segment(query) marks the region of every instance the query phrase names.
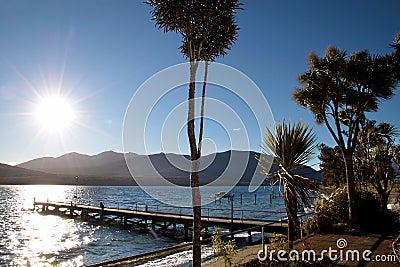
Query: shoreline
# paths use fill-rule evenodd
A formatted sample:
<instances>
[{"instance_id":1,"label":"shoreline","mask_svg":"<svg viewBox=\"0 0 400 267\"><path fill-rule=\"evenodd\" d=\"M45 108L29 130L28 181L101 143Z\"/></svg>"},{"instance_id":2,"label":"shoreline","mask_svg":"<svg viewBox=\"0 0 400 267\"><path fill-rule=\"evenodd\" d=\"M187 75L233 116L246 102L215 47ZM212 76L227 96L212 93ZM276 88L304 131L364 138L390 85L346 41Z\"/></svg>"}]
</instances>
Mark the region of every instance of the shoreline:
<instances>
[{"instance_id":1,"label":"shoreline","mask_svg":"<svg viewBox=\"0 0 400 267\"><path fill-rule=\"evenodd\" d=\"M185 242L185 243L174 246L137 255L89 265L86 267L124 267L128 266L141 267L190 267L192 258L191 242ZM250 246L261 246L261 232L254 232L252 235L253 242L249 243L248 241L248 237L244 235L240 235L235 238L240 251ZM210 243L210 239L206 239L202 241L202 264L206 265L216 260L221 257L216 256ZM222 236L229 236L232 234L228 233ZM237 232L243 232L242 230Z\"/></svg>"},{"instance_id":2,"label":"shoreline","mask_svg":"<svg viewBox=\"0 0 400 267\"><path fill-rule=\"evenodd\" d=\"M190 247L192 243L185 243L181 244L162 249L157 250L144 253L119 259L112 260L98 263L90 265L87 265L87 267L98 267L103 266L101 267L123 266L131 266L139 264L150 261L156 260L161 258L165 258L171 255L176 254L183 251L187 251Z\"/></svg>"},{"instance_id":3,"label":"shoreline","mask_svg":"<svg viewBox=\"0 0 400 267\"><path fill-rule=\"evenodd\" d=\"M386 236L378 234L365 233L362 235L340 234L312 234L294 242L295 250L300 251L307 249L314 249L318 254L330 247L335 248L339 239L343 239L347 240L348 244L347 250L357 250L362 251L368 249L372 251L372 257L379 255L394 255L394 252L390 249L393 245L394 239L392 236ZM127 262L114 265L97 265L108 267L114 266L157 267L191 267L191 250L185 250L180 252L174 253L167 255L153 254L152 259L144 259L143 262L129 263ZM257 254L262 248L260 240L252 243L242 242L237 253L234 257L232 266L243 266L252 262L257 261ZM203 258L203 245L202 248L202 266L211 267L220 267L225 265L222 257L215 256L213 249L208 246L211 250L211 253L205 254ZM338 263L341 266L357 266L361 263L365 266L399 266L399 262L380 262L381 265L375 265L378 263L373 261L359 261L344 259L340 259ZM95 267L91 265L90 267Z\"/></svg>"}]
</instances>

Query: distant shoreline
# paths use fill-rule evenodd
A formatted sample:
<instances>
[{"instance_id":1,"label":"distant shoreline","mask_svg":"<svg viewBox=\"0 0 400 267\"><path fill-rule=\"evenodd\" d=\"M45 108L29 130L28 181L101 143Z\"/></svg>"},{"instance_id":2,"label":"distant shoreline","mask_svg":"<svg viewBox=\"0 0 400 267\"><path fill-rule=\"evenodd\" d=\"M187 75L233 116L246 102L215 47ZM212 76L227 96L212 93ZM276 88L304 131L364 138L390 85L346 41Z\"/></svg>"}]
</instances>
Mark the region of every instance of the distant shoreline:
<instances>
[{"instance_id":1,"label":"distant shoreline","mask_svg":"<svg viewBox=\"0 0 400 267\"><path fill-rule=\"evenodd\" d=\"M5 183L1 180L0 185L1 186L9 186L30 185L41 185L45 186L49 185L68 186L119 186L123 187L128 186L156 186L154 187L161 186L167 186L165 187L171 186L175 186L173 185L158 185L154 184L142 185L138 185L134 183L130 184L131 183L121 184L117 183L103 184L83 184L63 183L21 183L13 182ZM244 184L238 183L240 184L232 185L208 185L211 186L215 187L236 186L249 186L249 184ZM190 187L190 185L189 184L185 185L174 185L179 186ZM203 186L205 185L201 185L199 186ZM264 185L259 185L262 186Z\"/></svg>"}]
</instances>

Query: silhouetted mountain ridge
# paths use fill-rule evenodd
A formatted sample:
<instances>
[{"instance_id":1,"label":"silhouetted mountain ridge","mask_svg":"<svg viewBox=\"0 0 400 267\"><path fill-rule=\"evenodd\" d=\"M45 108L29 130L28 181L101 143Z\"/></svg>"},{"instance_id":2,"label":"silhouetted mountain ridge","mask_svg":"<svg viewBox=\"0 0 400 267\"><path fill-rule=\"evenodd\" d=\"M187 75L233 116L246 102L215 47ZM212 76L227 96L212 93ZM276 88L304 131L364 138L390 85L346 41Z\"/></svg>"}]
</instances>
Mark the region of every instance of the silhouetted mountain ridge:
<instances>
[{"instance_id":1,"label":"silhouetted mountain ridge","mask_svg":"<svg viewBox=\"0 0 400 267\"><path fill-rule=\"evenodd\" d=\"M147 184L153 184L157 186L159 179L155 178L160 175L169 181L176 184L185 185L189 185L190 156L171 153L161 153L149 155L140 155L133 153L129 153L125 154L112 151L107 151L96 155L91 156L73 152L55 158L47 157L35 159L18 165L20 167L45 173L48 175L60 175L73 177L77 176L82 177L87 177L87 181L91 184L90 179L102 177L102 184L113 183L117 180L125 182L130 179L129 184L133 182L132 176L126 163L127 161L134 177ZM229 184L231 183L236 184L239 180L239 184L248 185L252 179L262 181L265 177L261 174L261 170L257 168L258 162L255 158L260 154L252 151L240 151L231 150L207 155L201 157L200 174L200 184L207 184L212 183L216 185ZM301 175L316 179L321 180L321 173L307 166L305 166L296 171ZM270 171L275 171L277 167L273 166Z\"/></svg>"}]
</instances>

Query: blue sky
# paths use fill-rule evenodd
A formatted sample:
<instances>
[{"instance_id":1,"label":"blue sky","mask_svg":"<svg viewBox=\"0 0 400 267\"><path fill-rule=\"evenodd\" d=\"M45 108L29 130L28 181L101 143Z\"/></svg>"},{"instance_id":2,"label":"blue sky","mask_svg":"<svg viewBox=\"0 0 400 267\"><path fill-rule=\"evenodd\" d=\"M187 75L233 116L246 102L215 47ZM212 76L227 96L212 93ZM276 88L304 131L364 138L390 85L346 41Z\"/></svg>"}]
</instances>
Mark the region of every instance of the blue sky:
<instances>
[{"instance_id":1,"label":"blue sky","mask_svg":"<svg viewBox=\"0 0 400 267\"><path fill-rule=\"evenodd\" d=\"M150 13L151 9L140 1L124 0L2 0L0 8L0 108L1 137L0 162L9 163L21 162L42 156L58 156L73 151L92 155L106 150L123 151L122 137L124 114L137 88L154 74L168 67L186 61L179 52L180 37L173 33L165 33L155 28ZM387 53L392 52L388 45L400 28L398 13L400 2L396 0L388 1L254 1L244 1L244 10L238 12L237 19L240 29L238 39L227 56L216 61L228 65L241 71L256 83L268 101L276 121L286 120L295 121L301 119L313 126L319 141L333 146L332 139L324 126L315 125L312 114L291 101L291 93L297 85L296 76L307 70L306 57L312 50L321 56L329 43L349 52L366 49L373 53ZM73 125L56 134L43 132L32 116L40 97L57 93L69 99L77 113L77 118ZM237 114L241 114L248 131L252 132L253 118L245 106L238 104L234 97L215 87L209 87L209 96L231 105ZM222 151L231 148L226 131L215 123L209 121L206 125L206 138L213 140L204 153L214 150ZM385 120L400 127L399 107L400 97L397 89L397 95L389 101L382 103L380 112L368 116L379 121ZM160 102L160 108L167 112L187 98L186 88L178 88ZM162 148L157 135L148 142L148 153L160 152ZM181 152L187 153L186 136L183 131L179 140ZM259 150L259 139L250 137L250 149ZM154 125L150 125L156 132L162 120L153 113ZM139 149L133 152L144 153Z\"/></svg>"}]
</instances>

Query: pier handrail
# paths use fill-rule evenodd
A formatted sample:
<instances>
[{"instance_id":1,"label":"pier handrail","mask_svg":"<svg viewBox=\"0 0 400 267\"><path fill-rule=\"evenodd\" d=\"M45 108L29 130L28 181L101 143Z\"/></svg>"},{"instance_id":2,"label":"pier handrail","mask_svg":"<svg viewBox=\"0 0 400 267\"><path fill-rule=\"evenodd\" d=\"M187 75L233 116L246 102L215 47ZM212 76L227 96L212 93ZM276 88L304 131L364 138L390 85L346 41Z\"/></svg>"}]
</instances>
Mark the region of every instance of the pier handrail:
<instances>
[{"instance_id":1,"label":"pier handrail","mask_svg":"<svg viewBox=\"0 0 400 267\"><path fill-rule=\"evenodd\" d=\"M105 207L104 210L105 214L110 213L117 211L121 211L121 212L125 211L139 213L143 213L143 215L156 215L161 216L165 215L166 217L171 216L179 217L181 219L185 219L189 220L194 216L191 214L186 214L182 213L180 214L165 212L146 210L120 209L119 210L111 207ZM56 201L46 202L35 201L33 206L50 206L67 209L73 208L74 209L90 209L100 211L102 207L96 206L91 206L83 204L68 203ZM267 222L265 223L274 222L281 222L277 219L255 218L242 218L234 217L232 218L228 216L222 217L224 216L202 216L202 220L206 219L206 220L210 221L210 219L214 220L223 220L232 219L236 222L240 221L242 222Z\"/></svg>"},{"instance_id":2,"label":"pier handrail","mask_svg":"<svg viewBox=\"0 0 400 267\"><path fill-rule=\"evenodd\" d=\"M190 207L178 207L152 204L148 205L142 204L135 204L135 208L121 208L118 204L118 208L108 207L104 210L111 209L135 211L140 212L140 211L160 214L171 215L188 216L192 216ZM286 215L279 216L279 220L278 218L272 219L265 218L267 214L286 214L286 211L280 210L264 210L242 209L235 209L233 215L233 220L260 221L275 221L286 222L287 220ZM218 208L202 207L202 214L205 214L201 217L211 218L222 219L232 219L229 209ZM34 205L41 205L45 204L52 203L58 204L66 208L72 205L78 206L80 207L95 208L97 207L85 204L77 204L72 202L50 201L36 201L36 197L34 200ZM258 217L245 217L243 212L248 212L261 214L263 218ZM304 212L298 214L298 218L308 217L313 215L313 212ZM221 216L215 213L210 213L210 211L220 211L225 212L228 216ZM161 210L160 207L164 208L168 210L179 209L179 213L173 213L175 212ZM155 210L150 209L149 207L155 207ZM189 212L182 212L182 210L186 210ZM203 213L204 210L207 213ZM241 216L236 216L239 214ZM97 208L100 210L100 207Z\"/></svg>"},{"instance_id":3,"label":"pier handrail","mask_svg":"<svg viewBox=\"0 0 400 267\"><path fill-rule=\"evenodd\" d=\"M152 204L148 205L142 204L135 204L135 205L133 210L138 211L144 211L161 213L166 214L191 215L192 215L192 211L191 207L178 207L163 205ZM234 209L234 219L251 219L264 220L260 217L265 217L266 214L286 214L286 210L267 210L263 209L259 210L253 209ZM227 208L220 208L202 207L202 214L208 214L204 217L226 218L230 217L230 210ZM249 216L244 215L249 213L253 214L261 214L256 218ZM225 216L217 214L222 212L227 214ZM127 208L123 208L127 210L131 210L133 209ZM178 212L173 212L174 209ZM186 210L188 212L183 212ZM118 207L121 208L121 206Z\"/></svg>"}]
</instances>

